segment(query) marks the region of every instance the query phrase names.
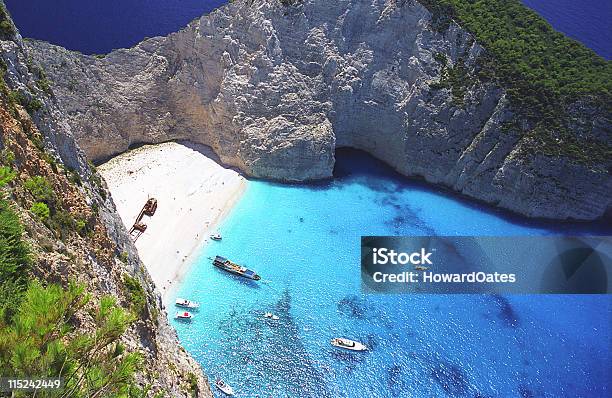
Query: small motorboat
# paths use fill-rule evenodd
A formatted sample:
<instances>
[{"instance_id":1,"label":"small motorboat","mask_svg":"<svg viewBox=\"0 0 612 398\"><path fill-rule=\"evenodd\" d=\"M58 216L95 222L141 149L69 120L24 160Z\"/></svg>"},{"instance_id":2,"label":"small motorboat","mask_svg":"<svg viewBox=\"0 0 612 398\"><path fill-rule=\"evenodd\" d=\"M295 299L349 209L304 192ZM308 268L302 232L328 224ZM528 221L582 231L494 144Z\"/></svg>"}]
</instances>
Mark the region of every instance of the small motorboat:
<instances>
[{"instance_id":1,"label":"small motorboat","mask_svg":"<svg viewBox=\"0 0 612 398\"><path fill-rule=\"evenodd\" d=\"M261 279L261 278L256 272L245 267L239 265L225 258L217 255L213 261L213 265L221 269L233 274L246 278L257 281Z\"/></svg>"},{"instance_id":2,"label":"small motorboat","mask_svg":"<svg viewBox=\"0 0 612 398\"><path fill-rule=\"evenodd\" d=\"M264 318L266 318L274 320L279 320L279 318L278 316L273 314L269 312L267 312L264 314Z\"/></svg>"},{"instance_id":3,"label":"small motorboat","mask_svg":"<svg viewBox=\"0 0 612 398\"><path fill-rule=\"evenodd\" d=\"M177 306L187 308L193 308L191 309L199 308L199 303L185 299L181 298L177 298L175 304Z\"/></svg>"},{"instance_id":4,"label":"small motorboat","mask_svg":"<svg viewBox=\"0 0 612 398\"><path fill-rule=\"evenodd\" d=\"M419 265L415 266L415 269L419 271L425 271L429 268L427 267L422 265Z\"/></svg>"},{"instance_id":5,"label":"small motorboat","mask_svg":"<svg viewBox=\"0 0 612 398\"><path fill-rule=\"evenodd\" d=\"M336 347L354 351L366 351L367 347L363 344L362 343L343 338L335 338L331 340L331 344Z\"/></svg>"},{"instance_id":6,"label":"small motorboat","mask_svg":"<svg viewBox=\"0 0 612 398\"><path fill-rule=\"evenodd\" d=\"M218 233L210 235L210 239L216 241L220 241L222 240L222 236Z\"/></svg>"},{"instance_id":7,"label":"small motorboat","mask_svg":"<svg viewBox=\"0 0 612 398\"><path fill-rule=\"evenodd\" d=\"M183 312L177 312L175 316L176 319L185 320L190 320L194 317L193 316L190 312L185 311Z\"/></svg>"},{"instance_id":8,"label":"small motorboat","mask_svg":"<svg viewBox=\"0 0 612 398\"><path fill-rule=\"evenodd\" d=\"M234 394L233 388L226 383L222 380L221 379L217 379L215 383L215 386L220 389L223 393L229 396L235 395Z\"/></svg>"}]
</instances>

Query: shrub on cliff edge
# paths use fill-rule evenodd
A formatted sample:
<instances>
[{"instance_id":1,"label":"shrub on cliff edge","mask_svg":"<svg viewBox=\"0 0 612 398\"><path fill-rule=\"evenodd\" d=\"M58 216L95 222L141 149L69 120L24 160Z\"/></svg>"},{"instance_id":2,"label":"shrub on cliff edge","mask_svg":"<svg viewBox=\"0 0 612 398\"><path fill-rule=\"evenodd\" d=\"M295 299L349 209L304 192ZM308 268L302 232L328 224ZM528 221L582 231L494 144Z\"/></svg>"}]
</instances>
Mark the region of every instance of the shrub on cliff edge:
<instances>
[{"instance_id":1,"label":"shrub on cliff edge","mask_svg":"<svg viewBox=\"0 0 612 398\"><path fill-rule=\"evenodd\" d=\"M5 199L1 190L0 192L0 321L10 319L14 314L19 304L19 299L27 284L28 280L28 271L30 264L29 249L22 237L24 231L18 216L11 207L9 201ZM0 190L16 175L7 167L0 167Z\"/></svg>"},{"instance_id":2,"label":"shrub on cliff edge","mask_svg":"<svg viewBox=\"0 0 612 398\"><path fill-rule=\"evenodd\" d=\"M42 221L46 221L49 217L50 213L50 211L48 207L45 203L40 202L36 202L31 206L30 210L38 219Z\"/></svg>"},{"instance_id":3,"label":"shrub on cliff edge","mask_svg":"<svg viewBox=\"0 0 612 398\"><path fill-rule=\"evenodd\" d=\"M90 298L84 292L84 287L72 284L65 288L55 285L44 287L36 281L29 285L19 309L11 322L3 322L0 318L0 374L11 377L63 377L64 384L61 390L41 391L38 396L82 397L105 396L117 396L126 397L141 396L139 389L134 388L134 373L141 368L141 356L137 353L126 353L119 340L134 318L118 306L113 298L108 296L102 297L92 313L95 328L92 333L74 333L71 321L77 313L84 310Z\"/></svg>"}]
</instances>

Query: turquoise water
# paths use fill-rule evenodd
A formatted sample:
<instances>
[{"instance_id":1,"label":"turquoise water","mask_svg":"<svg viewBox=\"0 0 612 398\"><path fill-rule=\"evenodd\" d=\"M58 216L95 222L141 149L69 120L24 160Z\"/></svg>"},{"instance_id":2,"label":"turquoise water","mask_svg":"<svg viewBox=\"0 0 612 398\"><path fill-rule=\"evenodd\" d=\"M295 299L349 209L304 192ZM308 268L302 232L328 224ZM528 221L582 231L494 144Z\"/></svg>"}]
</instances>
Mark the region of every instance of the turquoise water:
<instances>
[{"instance_id":1,"label":"turquoise water","mask_svg":"<svg viewBox=\"0 0 612 398\"><path fill-rule=\"evenodd\" d=\"M224 240L206 245L176 294L203 304L190 324L173 321L183 345L201 364L212 381L221 376L241 397L597 397L610 396L610 324L612 309L610 296L588 296L362 295L360 291L360 235L534 235L568 233L610 233L594 226L556 228L542 223L528 224L404 179L376 161L356 152L340 153L334 181L316 185L283 185L251 180L246 193L220 228ZM257 270L264 278L258 284L223 273L210 265L209 257L219 254ZM373 349L365 353L342 352L332 348L328 340L339 335L364 342ZM279 321L263 320L262 316L267 310L281 316Z\"/></svg>"}]
</instances>

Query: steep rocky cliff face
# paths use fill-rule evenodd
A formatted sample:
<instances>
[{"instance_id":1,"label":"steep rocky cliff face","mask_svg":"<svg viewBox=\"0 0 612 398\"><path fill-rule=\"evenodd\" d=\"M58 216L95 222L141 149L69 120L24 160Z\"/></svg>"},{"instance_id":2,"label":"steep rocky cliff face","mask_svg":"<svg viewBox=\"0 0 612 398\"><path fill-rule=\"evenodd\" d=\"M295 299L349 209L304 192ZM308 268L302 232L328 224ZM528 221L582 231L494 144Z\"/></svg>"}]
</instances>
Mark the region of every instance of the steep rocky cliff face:
<instances>
[{"instance_id":1,"label":"steep rocky cliff face","mask_svg":"<svg viewBox=\"0 0 612 398\"><path fill-rule=\"evenodd\" d=\"M133 311L134 296L126 284L128 279L143 289L145 303L136 320L122 337L127 352L140 352L145 363L136 376L139 386L150 388L148 395L180 397L211 396L208 383L199 366L179 345L176 334L169 325L161 303L160 296L138 257L137 252L119 217L103 180L87 162L84 155L76 144L71 131L42 70L31 58L20 37L5 16L0 44L1 75L0 110L0 165L13 169L16 175L8 190L2 192L3 197L10 193L10 202L25 228L26 236L33 260L31 272L33 277L44 283L58 283L64 286L71 282L82 283L95 303L103 294L116 297L120 306ZM24 187L31 178L38 178L50 187L54 205L54 216L44 221L30 211L35 198ZM75 315L74 325L79 332L86 332L91 325L91 315L85 311Z\"/></svg>"},{"instance_id":2,"label":"steep rocky cliff face","mask_svg":"<svg viewBox=\"0 0 612 398\"><path fill-rule=\"evenodd\" d=\"M36 60L43 64L76 138L90 159L98 161L126 150L132 144L184 139L211 146L224 162L238 167L251 176L288 181L298 181L331 177L336 147L361 148L386 162L405 175L419 177L477 199L530 216L557 219L595 219L605 214L612 205L612 159L594 162L581 162L568 155L552 155L540 149L539 142L528 137L529 124L517 122L503 86L480 78L477 73L485 50L463 29L453 22L442 31L433 27L432 14L416 0L307 0L301 1L237 0L167 37L148 39L133 48L115 51L101 58L86 56L38 41L26 44ZM588 125L589 133L609 148L612 144L609 116L596 109L576 109L576 123ZM449 74L453 74L455 82L449 84Z\"/></svg>"}]
</instances>

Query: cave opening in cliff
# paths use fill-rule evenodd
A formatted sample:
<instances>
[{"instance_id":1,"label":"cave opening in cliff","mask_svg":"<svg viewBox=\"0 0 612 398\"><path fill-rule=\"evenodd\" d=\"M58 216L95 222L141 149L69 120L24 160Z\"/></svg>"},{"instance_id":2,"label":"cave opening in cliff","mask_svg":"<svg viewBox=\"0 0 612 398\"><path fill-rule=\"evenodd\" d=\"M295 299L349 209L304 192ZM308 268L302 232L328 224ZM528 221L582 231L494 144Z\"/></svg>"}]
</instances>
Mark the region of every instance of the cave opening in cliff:
<instances>
[{"instance_id":1,"label":"cave opening in cliff","mask_svg":"<svg viewBox=\"0 0 612 398\"><path fill-rule=\"evenodd\" d=\"M367 152L359 149L348 147L341 147L336 149L335 154L335 161L333 173L333 178L341 178L352 175L383 175L398 174L395 170L382 161L376 158Z\"/></svg>"}]
</instances>

